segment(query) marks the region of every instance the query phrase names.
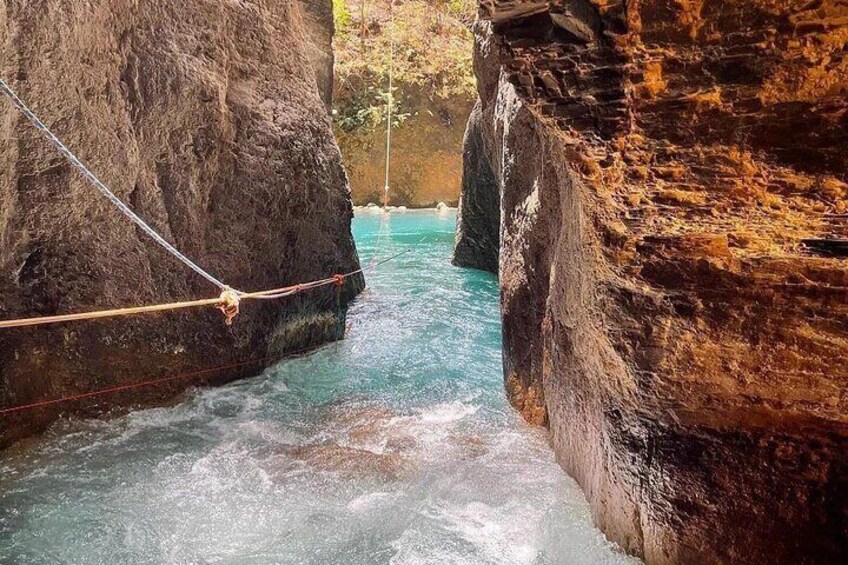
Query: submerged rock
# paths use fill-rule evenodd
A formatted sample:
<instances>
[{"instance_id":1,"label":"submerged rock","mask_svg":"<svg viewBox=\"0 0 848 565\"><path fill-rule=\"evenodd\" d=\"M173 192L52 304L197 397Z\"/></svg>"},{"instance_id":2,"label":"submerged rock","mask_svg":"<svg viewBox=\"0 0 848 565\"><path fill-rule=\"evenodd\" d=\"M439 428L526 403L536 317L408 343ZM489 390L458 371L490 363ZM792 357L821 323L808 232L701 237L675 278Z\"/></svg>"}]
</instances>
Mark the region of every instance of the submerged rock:
<instances>
[{"instance_id":1,"label":"submerged rock","mask_svg":"<svg viewBox=\"0 0 848 565\"><path fill-rule=\"evenodd\" d=\"M302 461L316 470L338 474L349 479L378 479L384 481L397 481L411 472L409 461L399 453L392 452L380 453L369 450L331 443L293 447L284 453L291 458Z\"/></svg>"},{"instance_id":2,"label":"submerged rock","mask_svg":"<svg viewBox=\"0 0 848 565\"><path fill-rule=\"evenodd\" d=\"M311 2L307 18L298 2L92 2L48 0L35 9L26 1L6 2L0 10L0 73L73 150L127 203L181 250L233 287L248 290L268 289L357 269L358 262L350 230L352 213L349 190L327 113L317 88L329 92L326 58L317 73L311 65L317 47L332 31L319 25L331 25L330 2ZM217 296L219 291L166 254L108 204L11 105L2 100L0 116L0 317L10 319ZM0 407L30 403L171 374L255 361L203 375L202 381L219 383L255 373L276 356L343 336L345 303L362 288L362 278L352 278L341 293L330 287L280 301L245 303L231 328L224 325L219 312L207 309L0 332ZM79 404L56 405L0 417L0 446L39 429L67 410L93 412L116 405L158 400L199 382L198 378L96 398Z\"/></svg>"},{"instance_id":3,"label":"submerged rock","mask_svg":"<svg viewBox=\"0 0 848 565\"><path fill-rule=\"evenodd\" d=\"M500 267L506 382L509 398L528 420L548 426L560 464L580 482L593 508L595 521L616 543L650 563L831 563L848 553L848 405L843 368L848 360L848 269L843 259L820 255L804 241L844 238L848 167L848 85L843 50L848 12L842 2L749 1L613 3L592 0L562 3L486 3L477 29L475 61L481 104L482 159L466 152L466 170L489 163L500 192ZM496 216L466 212L479 183L464 184L461 230L494 233Z\"/></svg>"}]
</instances>

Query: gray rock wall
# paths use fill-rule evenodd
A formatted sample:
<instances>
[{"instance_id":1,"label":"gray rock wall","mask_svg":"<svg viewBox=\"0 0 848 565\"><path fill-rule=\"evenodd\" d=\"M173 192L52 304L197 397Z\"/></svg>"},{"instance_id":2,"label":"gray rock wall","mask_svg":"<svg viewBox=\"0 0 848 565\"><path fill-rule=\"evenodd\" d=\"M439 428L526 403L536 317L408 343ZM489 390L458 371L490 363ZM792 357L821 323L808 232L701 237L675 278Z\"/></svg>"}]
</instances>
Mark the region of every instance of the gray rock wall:
<instances>
[{"instance_id":1,"label":"gray rock wall","mask_svg":"<svg viewBox=\"0 0 848 565\"><path fill-rule=\"evenodd\" d=\"M304 26L307 32L305 45L307 54L315 72L318 91L328 111L332 109L332 101L334 82L334 64L333 37L335 33L332 4L332 0L299 0L302 10Z\"/></svg>"},{"instance_id":2,"label":"gray rock wall","mask_svg":"<svg viewBox=\"0 0 848 565\"><path fill-rule=\"evenodd\" d=\"M102 179L156 229L204 267L237 289L257 290L321 278L357 268L358 261L350 230L352 214L348 185L326 110L317 89L301 4L276 0L195 2L187 0L164 2L53 0L11 0L0 4L0 74ZM0 318L9 319L216 296L217 290L164 252L117 212L5 100L0 103ZM330 287L281 301L245 303L233 326L224 326L220 312L207 309L0 332L0 407L28 403L176 373L253 360L253 364L214 372L190 382L221 382L256 373L274 356L343 336L345 304L363 285L357 277L339 294ZM0 445L38 430L66 411L94 412L117 405L161 400L183 389L189 382L176 383L0 417Z\"/></svg>"},{"instance_id":3,"label":"gray rock wall","mask_svg":"<svg viewBox=\"0 0 848 565\"><path fill-rule=\"evenodd\" d=\"M500 217L500 190L485 150L482 126L481 104L478 99L469 118L463 142L463 169L461 195L457 220L457 232L453 263L458 266L469 267L497 273L498 263Z\"/></svg>"}]
</instances>

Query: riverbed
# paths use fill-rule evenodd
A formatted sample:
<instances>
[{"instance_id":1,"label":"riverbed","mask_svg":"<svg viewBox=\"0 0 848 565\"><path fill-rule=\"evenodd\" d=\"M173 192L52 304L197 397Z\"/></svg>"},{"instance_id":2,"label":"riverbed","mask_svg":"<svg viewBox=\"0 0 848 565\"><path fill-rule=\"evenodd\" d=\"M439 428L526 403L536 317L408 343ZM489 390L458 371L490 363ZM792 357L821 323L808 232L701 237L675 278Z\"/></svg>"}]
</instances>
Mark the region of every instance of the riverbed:
<instances>
[{"instance_id":1,"label":"riverbed","mask_svg":"<svg viewBox=\"0 0 848 565\"><path fill-rule=\"evenodd\" d=\"M169 563L269 564L274 563L542 563L589 564L630 562L592 526L587 503L576 484L557 466L543 430L526 425L505 401L501 373L501 344L497 280L490 274L450 266L455 217L452 211L411 211L397 214L361 213L354 221L354 233L363 265L409 247L411 251L367 274L367 291L351 306L346 339L302 356L282 361L256 377L218 388L191 390L174 406L146 409L111 419L65 420L55 425L44 437L0 454L0 563L148 564Z\"/></svg>"}]
</instances>

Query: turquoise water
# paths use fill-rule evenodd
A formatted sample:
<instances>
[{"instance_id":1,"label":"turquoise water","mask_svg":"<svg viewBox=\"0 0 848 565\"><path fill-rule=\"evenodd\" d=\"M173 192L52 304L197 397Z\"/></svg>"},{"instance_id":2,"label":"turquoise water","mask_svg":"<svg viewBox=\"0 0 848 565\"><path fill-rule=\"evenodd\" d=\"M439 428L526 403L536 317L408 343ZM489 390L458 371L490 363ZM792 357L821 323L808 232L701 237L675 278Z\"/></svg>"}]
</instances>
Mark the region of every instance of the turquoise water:
<instances>
[{"instance_id":1,"label":"turquoise water","mask_svg":"<svg viewBox=\"0 0 848 565\"><path fill-rule=\"evenodd\" d=\"M74 420L56 425L42 440L0 454L0 563L149 564L217 563L238 564L293 563L547 563L588 564L628 562L591 525L587 504L575 484L556 466L543 431L526 426L505 402L502 387L497 281L491 275L450 266L455 216L451 213L413 212L388 216L363 214L354 221L354 231L363 261L411 246L412 251L368 275L368 289L351 308L347 339L302 357L283 361L256 377L219 388L192 391L176 406L142 410L112 420Z\"/></svg>"}]
</instances>

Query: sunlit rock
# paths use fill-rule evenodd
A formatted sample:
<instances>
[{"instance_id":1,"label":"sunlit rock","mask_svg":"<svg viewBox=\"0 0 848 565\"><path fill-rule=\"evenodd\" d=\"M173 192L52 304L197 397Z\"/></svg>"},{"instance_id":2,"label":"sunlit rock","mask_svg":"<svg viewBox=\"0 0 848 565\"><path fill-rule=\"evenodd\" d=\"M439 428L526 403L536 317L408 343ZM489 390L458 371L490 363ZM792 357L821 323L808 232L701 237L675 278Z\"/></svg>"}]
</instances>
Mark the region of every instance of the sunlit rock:
<instances>
[{"instance_id":1,"label":"sunlit rock","mask_svg":"<svg viewBox=\"0 0 848 565\"><path fill-rule=\"evenodd\" d=\"M848 554L848 401L843 368L848 360L848 273L844 250L848 160L848 79L844 59L847 8L837 0L807 3L777 0L694 2L515 2L482 2L485 19L476 28L475 68L481 102L479 138L484 158L465 157L468 178L481 178L476 168L488 164L497 185L499 216L465 212L483 183L464 184L460 244L472 233L498 233L506 387L511 402L529 421L547 425L560 464L579 481L593 507L595 521L616 543L650 563L831 563Z\"/></svg>"}]
</instances>

